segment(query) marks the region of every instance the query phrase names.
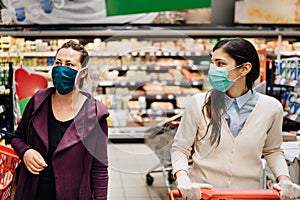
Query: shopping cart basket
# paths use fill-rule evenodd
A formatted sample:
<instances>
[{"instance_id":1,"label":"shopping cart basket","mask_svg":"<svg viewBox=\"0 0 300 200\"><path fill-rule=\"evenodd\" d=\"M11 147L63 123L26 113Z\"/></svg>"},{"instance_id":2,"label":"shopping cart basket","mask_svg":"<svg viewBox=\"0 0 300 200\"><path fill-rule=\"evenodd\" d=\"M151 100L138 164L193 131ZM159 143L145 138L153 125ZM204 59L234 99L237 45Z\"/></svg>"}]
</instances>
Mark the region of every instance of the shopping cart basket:
<instances>
[{"instance_id":1,"label":"shopping cart basket","mask_svg":"<svg viewBox=\"0 0 300 200\"><path fill-rule=\"evenodd\" d=\"M12 182L13 174L14 171L20 162L20 160L19 158L12 148L2 145L0 145L0 178L1 176L0 183L0 199L2 200L6 200L10 198L11 182Z\"/></svg>"},{"instance_id":2,"label":"shopping cart basket","mask_svg":"<svg viewBox=\"0 0 300 200\"><path fill-rule=\"evenodd\" d=\"M275 200L279 200L280 199L280 195L278 191L276 190L259 189L255 190L248 190L228 189L201 189L202 198L200 199L209 200L234 200L259 199L263 200L264 199ZM175 200L175 198L180 198L181 196L180 191L178 190L171 190L169 194L169 200Z\"/></svg>"},{"instance_id":3,"label":"shopping cart basket","mask_svg":"<svg viewBox=\"0 0 300 200\"><path fill-rule=\"evenodd\" d=\"M181 117L181 114L178 114L159 124L158 125L147 130L146 136L144 140L146 145L150 147L158 157L160 161L160 163L151 169L146 175L146 181L147 185L151 186L154 180L152 173L156 173L158 172L162 173L164 178L165 184L169 193L171 189L170 184L174 182L174 178L172 174L171 165L171 159L170 150L172 143L174 137L178 127L179 121Z\"/></svg>"}]
</instances>

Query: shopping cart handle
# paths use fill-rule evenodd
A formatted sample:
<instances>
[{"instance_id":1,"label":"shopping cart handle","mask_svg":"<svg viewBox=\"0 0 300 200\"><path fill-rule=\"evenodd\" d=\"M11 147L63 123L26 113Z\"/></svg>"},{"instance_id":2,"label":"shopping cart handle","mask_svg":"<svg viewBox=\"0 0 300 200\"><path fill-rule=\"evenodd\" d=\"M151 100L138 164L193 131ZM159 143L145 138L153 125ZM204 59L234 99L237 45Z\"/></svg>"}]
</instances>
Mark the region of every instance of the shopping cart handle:
<instances>
[{"instance_id":1,"label":"shopping cart handle","mask_svg":"<svg viewBox=\"0 0 300 200\"><path fill-rule=\"evenodd\" d=\"M201 189L200 188L202 196L201 199L208 200L213 199L211 200L219 199L226 200L226 199L230 200L239 199L267 199L278 200L280 199L280 195L278 191L276 190L261 189L255 190L248 190L228 189L203 189L205 188ZM169 195L169 199L171 200L175 200L175 198L177 198L181 197L181 194L179 190L171 190Z\"/></svg>"}]
</instances>

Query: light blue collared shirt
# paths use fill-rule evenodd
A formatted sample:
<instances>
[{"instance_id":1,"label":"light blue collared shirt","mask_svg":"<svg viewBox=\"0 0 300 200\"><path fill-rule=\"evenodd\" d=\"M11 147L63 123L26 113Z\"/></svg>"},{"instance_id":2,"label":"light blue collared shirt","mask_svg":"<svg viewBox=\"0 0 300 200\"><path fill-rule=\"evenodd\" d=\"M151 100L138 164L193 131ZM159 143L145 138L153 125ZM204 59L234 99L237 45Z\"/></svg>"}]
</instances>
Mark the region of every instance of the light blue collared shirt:
<instances>
[{"instance_id":1,"label":"light blue collared shirt","mask_svg":"<svg viewBox=\"0 0 300 200\"><path fill-rule=\"evenodd\" d=\"M235 138L238 135L249 115L252 111L258 101L259 97L259 95L256 91L252 90L253 91L249 90L248 92L241 96L237 98L232 98L227 95L225 95L225 100L227 109L226 110L225 118L232 133Z\"/></svg>"}]
</instances>

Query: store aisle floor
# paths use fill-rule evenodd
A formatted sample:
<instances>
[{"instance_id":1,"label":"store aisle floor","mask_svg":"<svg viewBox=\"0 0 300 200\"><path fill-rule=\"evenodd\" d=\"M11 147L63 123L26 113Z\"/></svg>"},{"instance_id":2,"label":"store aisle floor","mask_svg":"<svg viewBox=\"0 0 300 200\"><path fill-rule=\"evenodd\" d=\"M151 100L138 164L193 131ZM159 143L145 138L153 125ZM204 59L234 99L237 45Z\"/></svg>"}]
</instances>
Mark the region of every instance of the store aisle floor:
<instances>
[{"instance_id":1,"label":"store aisle floor","mask_svg":"<svg viewBox=\"0 0 300 200\"><path fill-rule=\"evenodd\" d=\"M168 200L168 191L165 185L164 179L162 173L155 173L151 174L154 179L152 186L148 186L146 182L146 174L154 167L160 163L158 158L156 155L147 145L139 143L121 144L116 144L110 143L108 147L109 151L109 173L110 177L109 184L109 200Z\"/></svg>"}]
</instances>

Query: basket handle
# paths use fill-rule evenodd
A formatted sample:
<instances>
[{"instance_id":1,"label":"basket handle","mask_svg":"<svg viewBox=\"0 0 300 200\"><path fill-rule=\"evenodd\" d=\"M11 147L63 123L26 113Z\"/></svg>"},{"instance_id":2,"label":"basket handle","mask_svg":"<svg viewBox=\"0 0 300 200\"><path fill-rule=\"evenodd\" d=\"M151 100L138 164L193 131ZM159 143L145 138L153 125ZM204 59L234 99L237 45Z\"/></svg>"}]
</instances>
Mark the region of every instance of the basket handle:
<instances>
[{"instance_id":1,"label":"basket handle","mask_svg":"<svg viewBox=\"0 0 300 200\"><path fill-rule=\"evenodd\" d=\"M201 198L203 199L207 199L211 198L214 192L214 190L210 189L205 189L204 188L200 189L201 191ZM175 198L177 198L182 197L182 196L179 190L172 190L170 191L169 200L175 200Z\"/></svg>"},{"instance_id":2,"label":"basket handle","mask_svg":"<svg viewBox=\"0 0 300 200\"><path fill-rule=\"evenodd\" d=\"M12 132L1 129L0 130L0 134L2 134L10 136L16 138L24 138L20 135L16 134Z\"/></svg>"},{"instance_id":3,"label":"basket handle","mask_svg":"<svg viewBox=\"0 0 300 200\"><path fill-rule=\"evenodd\" d=\"M218 197L223 199L226 200L226 199L231 200L235 198L233 197L241 197L250 199L251 196L253 200L258 198L263 199L265 199L280 200L280 195L278 191L274 189L274 190L263 189L257 190L245 190L225 189L208 189L202 188L201 191L202 196L201 199L207 200ZM179 190L171 190L169 194L169 200L175 200L175 198L177 198L182 197L182 196Z\"/></svg>"}]
</instances>

